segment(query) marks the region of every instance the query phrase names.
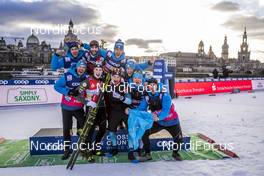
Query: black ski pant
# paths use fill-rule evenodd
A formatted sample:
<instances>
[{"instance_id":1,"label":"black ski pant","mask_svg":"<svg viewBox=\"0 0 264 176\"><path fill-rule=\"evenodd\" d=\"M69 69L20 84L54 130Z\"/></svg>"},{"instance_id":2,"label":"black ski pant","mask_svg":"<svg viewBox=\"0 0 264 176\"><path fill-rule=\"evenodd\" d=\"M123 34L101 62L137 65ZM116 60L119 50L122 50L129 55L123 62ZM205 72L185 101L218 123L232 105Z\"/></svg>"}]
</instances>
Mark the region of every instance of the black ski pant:
<instances>
[{"instance_id":1,"label":"black ski pant","mask_svg":"<svg viewBox=\"0 0 264 176\"><path fill-rule=\"evenodd\" d=\"M77 110L73 110L73 111L62 109L62 113L63 131L63 137L65 146L65 149L69 149L71 147L69 147L71 143L71 133L73 122L73 118L74 116L77 120L77 124L79 124L79 127L82 128L84 124L85 119L84 115L84 111L82 107L81 109Z\"/></svg>"},{"instance_id":2,"label":"black ski pant","mask_svg":"<svg viewBox=\"0 0 264 176\"><path fill-rule=\"evenodd\" d=\"M100 127L99 128L99 129L95 137L95 141L94 142L95 144L100 143L104 136L106 132L106 122L107 118L106 113L106 108L104 107L99 107L96 116L94 123L88 135L87 139L87 143L89 143L90 148L91 146L93 137L96 126ZM85 109L88 110L88 107ZM88 113L87 111L86 113Z\"/></svg>"},{"instance_id":3,"label":"black ski pant","mask_svg":"<svg viewBox=\"0 0 264 176\"><path fill-rule=\"evenodd\" d=\"M117 132L117 128L122 120L125 124L127 128L128 124L127 126L128 119L128 117L125 113L125 109L120 109L122 110L111 110L109 115L108 126L109 131L113 132Z\"/></svg>"},{"instance_id":4,"label":"black ski pant","mask_svg":"<svg viewBox=\"0 0 264 176\"><path fill-rule=\"evenodd\" d=\"M175 144L176 142L178 147L173 151L177 153L180 148L180 144L182 143L182 133L181 129L180 124L175 125L171 126L162 126L160 125L156 122L154 122L152 128L148 130L146 130L142 138L143 144L145 146L143 146L145 153L150 153L151 151L150 141L149 137L150 135L158 132L164 129L168 131L173 138Z\"/></svg>"}]
</instances>

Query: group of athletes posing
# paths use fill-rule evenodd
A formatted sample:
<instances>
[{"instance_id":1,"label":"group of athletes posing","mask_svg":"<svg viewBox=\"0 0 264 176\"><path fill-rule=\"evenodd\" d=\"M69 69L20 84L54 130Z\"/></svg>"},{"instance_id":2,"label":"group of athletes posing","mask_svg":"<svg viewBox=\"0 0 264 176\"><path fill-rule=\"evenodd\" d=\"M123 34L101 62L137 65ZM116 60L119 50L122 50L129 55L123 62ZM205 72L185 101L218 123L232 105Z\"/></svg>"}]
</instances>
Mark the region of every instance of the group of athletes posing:
<instances>
[{"instance_id":1,"label":"group of athletes posing","mask_svg":"<svg viewBox=\"0 0 264 176\"><path fill-rule=\"evenodd\" d=\"M109 133L111 141L111 149L107 153L112 156L117 155L118 153L116 134L118 128L123 122L128 132L128 146L129 150L128 155L128 160L146 161L152 159L149 135L164 129L168 131L172 136L175 143L179 146L182 140L182 134L178 116L174 108L171 97L166 91L166 88L154 78L146 78L141 72L153 64L154 59L142 64L138 64L132 59L126 59L124 51L124 44L120 39L115 42L114 51L106 50L99 47L98 41L94 40L87 44L79 42L72 42L66 43L68 47L67 51L58 50L52 57L51 68L54 70L61 68L66 68L67 72L55 83L54 87L56 91L62 94L62 99L61 103L63 128L64 148L63 160L68 159L71 152L71 140L73 117L77 118L77 134L81 133L89 107L95 108L97 106L99 107L95 121L87 139L87 145L92 143L96 144L100 143L107 131ZM108 86L109 91L105 91L104 95L99 104L96 103L98 99L99 91L103 84L107 74L111 74L111 80ZM101 150L90 150L88 149L81 152L90 162L94 161L93 155L103 156L106 154ZM175 160L182 160L178 153L179 147L171 153ZM136 139L132 129L143 130L142 135ZM139 139L139 143L143 143L143 150L132 142ZM98 131L93 142L93 134L97 126ZM134 122L128 123L129 120Z\"/></svg>"}]
</instances>

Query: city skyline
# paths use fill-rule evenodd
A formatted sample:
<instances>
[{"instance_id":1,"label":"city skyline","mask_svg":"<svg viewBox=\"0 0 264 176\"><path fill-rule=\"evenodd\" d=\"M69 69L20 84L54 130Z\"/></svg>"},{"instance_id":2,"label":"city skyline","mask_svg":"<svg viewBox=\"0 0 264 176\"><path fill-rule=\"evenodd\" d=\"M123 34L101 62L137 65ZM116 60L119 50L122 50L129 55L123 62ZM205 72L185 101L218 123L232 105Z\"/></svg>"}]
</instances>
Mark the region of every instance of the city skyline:
<instances>
[{"instance_id":1,"label":"city skyline","mask_svg":"<svg viewBox=\"0 0 264 176\"><path fill-rule=\"evenodd\" d=\"M237 58L245 26L247 27L248 35L248 42L252 60L257 59L264 63L264 5L263 1L258 1L254 0L250 2L244 1L215 1L203 0L198 2L189 0L184 2L160 1L131 1L112 0L104 2L100 0L87 3L84 1L68 1L66 4L61 1L1 1L0 13L5 13L8 11L14 15L5 17L1 14L1 31L0 36L20 36L27 37L30 33L32 28L45 28L50 29L56 27L60 24L66 28L71 17L76 27L89 28L92 34L78 35L82 41L87 42L92 39L104 39L109 42L108 48L111 49L113 41L119 38L123 39L126 43L125 51L127 55L156 55L165 52L173 51L192 52L197 52L198 43L202 40L205 46L205 52L208 52L210 44L217 57L221 56L223 42L226 34L229 47L229 58ZM64 35L42 35L37 35L40 40L45 40L54 47L58 47L60 42L63 40ZM99 35L92 33L99 28Z\"/></svg>"}]
</instances>

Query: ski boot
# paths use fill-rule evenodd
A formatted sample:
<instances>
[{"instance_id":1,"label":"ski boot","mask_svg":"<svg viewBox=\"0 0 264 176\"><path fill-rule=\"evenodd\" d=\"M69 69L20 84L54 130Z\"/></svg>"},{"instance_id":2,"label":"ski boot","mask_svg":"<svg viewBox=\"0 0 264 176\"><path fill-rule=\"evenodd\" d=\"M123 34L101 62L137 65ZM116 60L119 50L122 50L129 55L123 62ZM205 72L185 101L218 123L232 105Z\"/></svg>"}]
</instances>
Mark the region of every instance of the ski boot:
<instances>
[{"instance_id":1,"label":"ski boot","mask_svg":"<svg viewBox=\"0 0 264 176\"><path fill-rule=\"evenodd\" d=\"M112 157L118 154L118 150L117 146L112 146L112 148L109 153L106 154L107 157Z\"/></svg>"},{"instance_id":2,"label":"ski boot","mask_svg":"<svg viewBox=\"0 0 264 176\"><path fill-rule=\"evenodd\" d=\"M137 151L137 153L139 157L142 156L142 149L138 148Z\"/></svg>"},{"instance_id":3,"label":"ski boot","mask_svg":"<svg viewBox=\"0 0 264 176\"><path fill-rule=\"evenodd\" d=\"M92 153L93 151L93 155L100 156L105 156L105 153L101 150L93 150Z\"/></svg>"},{"instance_id":4,"label":"ski boot","mask_svg":"<svg viewBox=\"0 0 264 176\"><path fill-rule=\"evenodd\" d=\"M178 161L182 161L182 159L180 155L177 153L179 152L173 151L172 156L174 159L174 160Z\"/></svg>"},{"instance_id":5,"label":"ski boot","mask_svg":"<svg viewBox=\"0 0 264 176\"><path fill-rule=\"evenodd\" d=\"M81 156L86 160L91 163L94 163L95 161L93 157L93 155L92 151L86 150L81 150Z\"/></svg>"},{"instance_id":6,"label":"ski boot","mask_svg":"<svg viewBox=\"0 0 264 176\"><path fill-rule=\"evenodd\" d=\"M143 155L138 157L139 162L145 162L151 160L152 160L151 154L150 153L146 153Z\"/></svg>"},{"instance_id":7,"label":"ski boot","mask_svg":"<svg viewBox=\"0 0 264 176\"><path fill-rule=\"evenodd\" d=\"M133 163L138 163L139 162L134 155L134 151L132 150L128 152L128 160L132 161L130 162Z\"/></svg>"}]
</instances>

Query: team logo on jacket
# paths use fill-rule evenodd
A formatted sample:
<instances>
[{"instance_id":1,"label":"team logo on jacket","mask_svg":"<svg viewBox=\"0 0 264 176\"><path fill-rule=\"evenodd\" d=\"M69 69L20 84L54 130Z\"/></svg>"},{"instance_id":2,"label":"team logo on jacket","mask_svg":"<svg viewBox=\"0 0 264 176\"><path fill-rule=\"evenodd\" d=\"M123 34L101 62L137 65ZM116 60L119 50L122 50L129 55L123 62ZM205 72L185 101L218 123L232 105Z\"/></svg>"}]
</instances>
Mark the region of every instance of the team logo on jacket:
<instances>
[{"instance_id":1,"label":"team logo on jacket","mask_svg":"<svg viewBox=\"0 0 264 176\"><path fill-rule=\"evenodd\" d=\"M71 60L70 57L65 57L65 61L68 62L72 61Z\"/></svg>"},{"instance_id":2,"label":"team logo on jacket","mask_svg":"<svg viewBox=\"0 0 264 176\"><path fill-rule=\"evenodd\" d=\"M116 63L111 60L109 60L109 62L112 66L116 67L120 67L120 64Z\"/></svg>"},{"instance_id":3,"label":"team logo on jacket","mask_svg":"<svg viewBox=\"0 0 264 176\"><path fill-rule=\"evenodd\" d=\"M76 87L74 86L79 86L81 84L77 82L73 82L72 85L72 86Z\"/></svg>"},{"instance_id":4,"label":"team logo on jacket","mask_svg":"<svg viewBox=\"0 0 264 176\"><path fill-rule=\"evenodd\" d=\"M71 81L72 79L72 75L67 75L67 81Z\"/></svg>"},{"instance_id":5,"label":"team logo on jacket","mask_svg":"<svg viewBox=\"0 0 264 176\"><path fill-rule=\"evenodd\" d=\"M112 56L112 52L110 51L108 51L107 54L108 57L111 57Z\"/></svg>"}]
</instances>

